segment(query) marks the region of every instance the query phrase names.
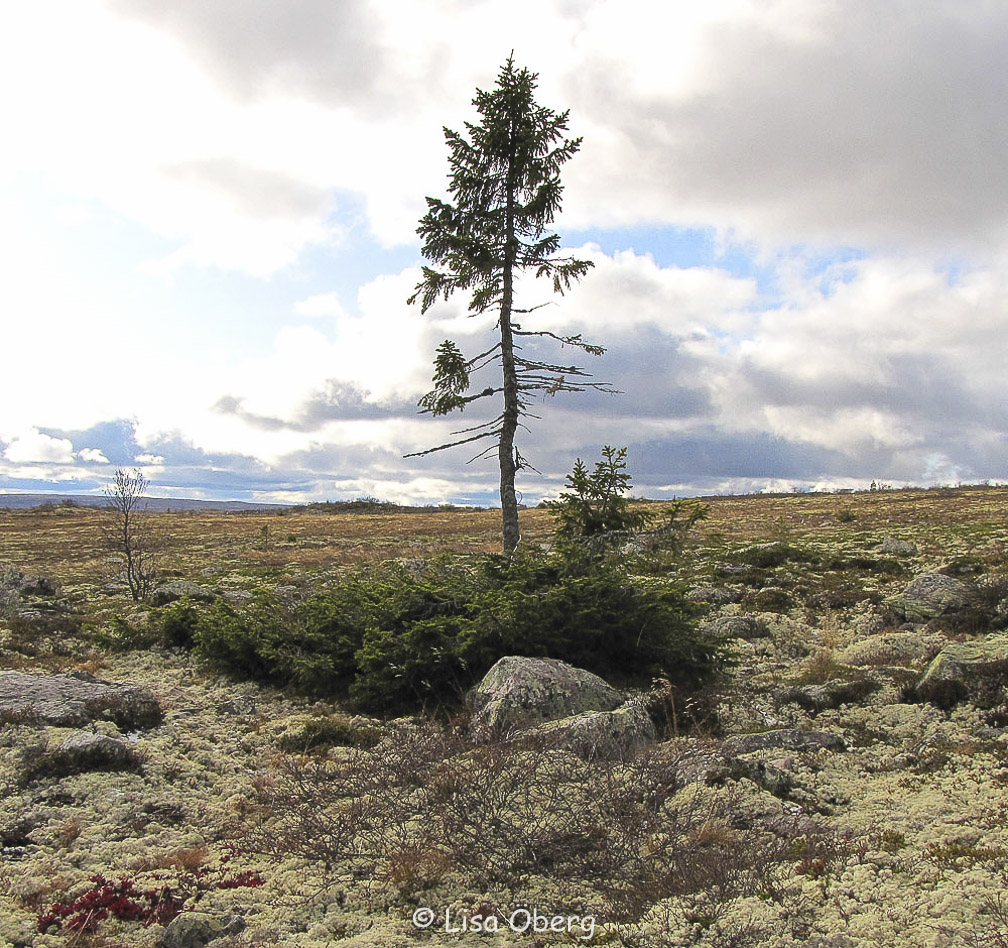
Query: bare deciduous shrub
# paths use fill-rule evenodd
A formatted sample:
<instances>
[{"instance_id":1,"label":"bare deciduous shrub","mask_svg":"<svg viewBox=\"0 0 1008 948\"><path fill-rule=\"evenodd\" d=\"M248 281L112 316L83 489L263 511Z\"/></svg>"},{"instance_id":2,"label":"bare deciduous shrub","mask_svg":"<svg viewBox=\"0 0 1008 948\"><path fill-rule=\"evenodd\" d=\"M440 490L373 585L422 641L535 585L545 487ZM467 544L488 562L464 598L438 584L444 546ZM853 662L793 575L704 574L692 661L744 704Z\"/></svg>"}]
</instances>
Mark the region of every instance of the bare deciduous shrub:
<instances>
[{"instance_id":1,"label":"bare deciduous shrub","mask_svg":"<svg viewBox=\"0 0 1008 948\"><path fill-rule=\"evenodd\" d=\"M304 857L322 865L334 880L377 879L409 894L434 886L451 874L458 884L504 898L517 885L527 892L546 881L578 893L585 904L614 921L631 924L664 899L704 892L723 901L745 895L781 902L801 860L830 850L827 831L812 841L808 826L746 817L732 788L684 784L684 754L671 743L625 760L585 761L563 748L531 736L480 742L463 726L427 724L400 728L376 748L335 748L328 757L280 756L275 763L275 781L261 784L262 819L243 841L243 849L279 858Z\"/></svg>"},{"instance_id":2,"label":"bare deciduous shrub","mask_svg":"<svg viewBox=\"0 0 1008 948\"><path fill-rule=\"evenodd\" d=\"M143 498L149 484L142 472L136 469L131 474L121 469L117 469L113 483L105 490L110 514L103 527L106 543L118 558L120 579L127 585L134 601L145 599L152 590L156 575L159 544L152 524L147 517Z\"/></svg>"}]
</instances>

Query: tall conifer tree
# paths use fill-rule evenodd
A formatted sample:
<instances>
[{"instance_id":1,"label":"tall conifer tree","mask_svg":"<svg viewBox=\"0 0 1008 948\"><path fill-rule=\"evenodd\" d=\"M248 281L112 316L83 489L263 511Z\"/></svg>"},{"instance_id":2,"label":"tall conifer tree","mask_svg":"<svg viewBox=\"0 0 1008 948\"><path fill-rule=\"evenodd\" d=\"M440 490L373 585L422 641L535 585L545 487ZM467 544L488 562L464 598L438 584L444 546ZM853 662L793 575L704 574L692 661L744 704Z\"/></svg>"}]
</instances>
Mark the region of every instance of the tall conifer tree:
<instances>
[{"instance_id":1,"label":"tall conifer tree","mask_svg":"<svg viewBox=\"0 0 1008 948\"><path fill-rule=\"evenodd\" d=\"M438 347L434 365L434 388L418 402L422 411L436 416L463 409L473 401L503 394L503 409L494 419L454 433L458 439L410 456L417 456L488 438L495 443L475 457L485 456L497 448L504 551L513 551L520 540L515 474L528 464L515 447L515 434L529 408L531 393L594 390L614 392L608 384L586 381L590 375L577 366L565 366L523 357L521 339L543 336L599 356L606 350L574 336L524 329L515 318L539 307L517 309L514 298L515 279L521 271L551 279L553 292L562 294L594 265L589 261L558 256L560 236L545 232L561 205L560 167L579 150L581 139L566 139L569 111L557 113L535 102L536 74L515 67L512 56L501 70L493 91L478 90L473 102L481 118L478 124L465 123L466 135L443 129L450 152L450 201L427 197L428 210L416 230L423 239L422 255L430 261L408 302L420 300L422 312L459 290L470 291L469 315L498 312L494 345L470 359L449 339ZM500 364L500 381L470 395L473 374L493 364Z\"/></svg>"}]
</instances>

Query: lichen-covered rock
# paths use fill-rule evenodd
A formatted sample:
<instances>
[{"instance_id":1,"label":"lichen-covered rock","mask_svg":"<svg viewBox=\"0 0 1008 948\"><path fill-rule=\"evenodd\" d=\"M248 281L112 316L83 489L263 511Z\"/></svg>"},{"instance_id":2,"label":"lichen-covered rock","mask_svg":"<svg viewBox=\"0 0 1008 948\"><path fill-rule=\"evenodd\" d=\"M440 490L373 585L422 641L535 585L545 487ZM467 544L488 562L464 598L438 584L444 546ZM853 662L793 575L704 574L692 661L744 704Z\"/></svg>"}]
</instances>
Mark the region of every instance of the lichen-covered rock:
<instances>
[{"instance_id":1,"label":"lichen-covered rock","mask_svg":"<svg viewBox=\"0 0 1008 948\"><path fill-rule=\"evenodd\" d=\"M468 699L476 724L507 730L570 717L588 711L612 711L624 703L624 696L597 675L555 659L506 656L498 661L469 693Z\"/></svg>"},{"instance_id":2,"label":"lichen-covered rock","mask_svg":"<svg viewBox=\"0 0 1008 948\"><path fill-rule=\"evenodd\" d=\"M976 591L972 586L958 579L939 573L927 573L915 578L904 591L889 598L886 602L892 611L909 622L925 621L939 616L962 611L972 605L976 599Z\"/></svg>"},{"instance_id":3,"label":"lichen-covered rock","mask_svg":"<svg viewBox=\"0 0 1008 948\"><path fill-rule=\"evenodd\" d=\"M179 579L161 585L152 592L152 602L158 606L168 604L186 598L198 601L212 601L218 596L212 589L188 580Z\"/></svg>"},{"instance_id":4,"label":"lichen-covered rock","mask_svg":"<svg viewBox=\"0 0 1008 948\"><path fill-rule=\"evenodd\" d=\"M905 540L890 536L886 536L883 540L879 548L880 553L898 556L908 556L917 555L919 551L917 544L912 541Z\"/></svg>"},{"instance_id":5,"label":"lichen-covered rock","mask_svg":"<svg viewBox=\"0 0 1008 948\"><path fill-rule=\"evenodd\" d=\"M770 633L766 624L754 616L746 614L718 616L702 624L699 631L708 636L715 639L726 639L730 638L752 640L769 637Z\"/></svg>"},{"instance_id":6,"label":"lichen-covered rock","mask_svg":"<svg viewBox=\"0 0 1008 948\"><path fill-rule=\"evenodd\" d=\"M37 575L28 575L19 570L9 566L0 571L0 596L4 593L13 593L19 596L51 596L56 594L56 586L50 579Z\"/></svg>"},{"instance_id":7,"label":"lichen-covered rock","mask_svg":"<svg viewBox=\"0 0 1008 948\"><path fill-rule=\"evenodd\" d=\"M156 698L148 689L141 686L100 681L85 673L74 673L67 675L38 675L15 671L0 672L0 722L7 721L77 727L98 719L112 721L123 730L136 730L157 726L162 720L161 709Z\"/></svg>"},{"instance_id":8,"label":"lichen-covered rock","mask_svg":"<svg viewBox=\"0 0 1008 948\"><path fill-rule=\"evenodd\" d=\"M125 741L100 734L89 732L75 732L65 739L56 749L36 752L29 751L25 754L20 779L22 785L41 779L57 779L74 774L96 771L128 771L135 772L141 770L141 759L135 748Z\"/></svg>"},{"instance_id":9,"label":"lichen-covered rock","mask_svg":"<svg viewBox=\"0 0 1008 948\"><path fill-rule=\"evenodd\" d=\"M682 785L699 784L710 786L720 785L730 780L748 779L762 789L781 799L786 799L795 786L794 779L778 763L760 760L744 759L730 754L719 748L702 748L683 755L676 768L676 781Z\"/></svg>"},{"instance_id":10,"label":"lichen-covered rock","mask_svg":"<svg viewBox=\"0 0 1008 948\"><path fill-rule=\"evenodd\" d=\"M838 654L838 660L845 664L856 667L879 666L920 666L934 658L949 641L941 635L928 635L907 631L883 633L858 641L849 646Z\"/></svg>"},{"instance_id":11,"label":"lichen-covered rock","mask_svg":"<svg viewBox=\"0 0 1008 948\"><path fill-rule=\"evenodd\" d=\"M797 729L779 729L769 731L735 736L727 739L724 744L724 749L727 754L734 756L770 749L786 749L805 752L813 752L822 749L841 751L846 749L846 743L840 736L826 732Z\"/></svg>"},{"instance_id":12,"label":"lichen-covered rock","mask_svg":"<svg viewBox=\"0 0 1008 948\"><path fill-rule=\"evenodd\" d=\"M161 948L202 948L215 939L228 935L237 935L245 929L245 921L241 916L233 915L221 918L204 912L183 912L170 923L162 937L160 944Z\"/></svg>"},{"instance_id":13,"label":"lichen-covered rock","mask_svg":"<svg viewBox=\"0 0 1008 948\"><path fill-rule=\"evenodd\" d=\"M549 743L564 747L586 760L619 758L628 756L640 749L654 743L656 739L656 729L644 705L639 700L631 700L617 709L609 711L589 711L573 716L545 723L534 729L537 735L546 739Z\"/></svg>"},{"instance_id":14,"label":"lichen-covered rock","mask_svg":"<svg viewBox=\"0 0 1008 948\"><path fill-rule=\"evenodd\" d=\"M739 602L742 598L742 591L736 588L708 586L694 586L687 592L686 597L693 602L704 603L714 606L719 606Z\"/></svg>"},{"instance_id":15,"label":"lichen-covered rock","mask_svg":"<svg viewBox=\"0 0 1008 948\"><path fill-rule=\"evenodd\" d=\"M918 698L943 706L949 706L983 690L1008 683L1008 636L993 636L983 640L949 644L936 656L914 688L914 692Z\"/></svg>"},{"instance_id":16,"label":"lichen-covered rock","mask_svg":"<svg viewBox=\"0 0 1008 948\"><path fill-rule=\"evenodd\" d=\"M778 703L793 703L814 714L824 710L837 708L845 704L859 702L869 695L879 690L881 683L869 678L850 680L834 679L822 684L794 686L781 691L776 695Z\"/></svg>"}]
</instances>

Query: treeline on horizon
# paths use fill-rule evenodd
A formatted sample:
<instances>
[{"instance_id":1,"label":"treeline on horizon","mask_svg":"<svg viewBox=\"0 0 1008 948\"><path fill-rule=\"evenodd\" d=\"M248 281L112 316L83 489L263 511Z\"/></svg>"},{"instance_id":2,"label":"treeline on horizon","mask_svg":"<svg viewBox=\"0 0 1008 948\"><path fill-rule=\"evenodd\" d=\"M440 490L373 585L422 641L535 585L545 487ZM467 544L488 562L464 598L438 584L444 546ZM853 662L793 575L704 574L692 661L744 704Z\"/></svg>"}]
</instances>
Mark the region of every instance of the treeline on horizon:
<instances>
[{"instance_id":1,"label":"treeline on horizon","mask_svg":"<svg viewBox=\"0 0 1008 948\"><path fill-rule=\"evenodd\" d=\"M260 507L253 502L216 501L200 501L207 506L195 508L182 506L191 500L187 498L147 498L164 502L175 500L179 507L167 507L157 512L189 514L210 511L239 515L270 513L283 516L293 513L312 513L317 514L466 512L499 509L493 505L486 506L448 502L423 505L407 505L370 496L362 496L347 500L331 500L294 504L264 504ZM702 501L739 498L779 498L795 496L851 495L884 492L935 492L1005 488L1008 484L987 479L981 482L931 485L926 487L906 483L898 487L888 483L873 481L868 488L841 488L821 489L796 487L788 491L759 491L697 495L691 498ZM5 505L0 494L0 510L10 513L15 510L34 513L108 510L109 502L83 502L70 496L54 495L54 499L29 506ZM667 498L660 499L641 496L628 498L629 503L648 504L667 502ZM248 503L247 507L237 509L224 506L233 503ZM548 504L544 500L533 506L543 508ZM520 509L529 509L529 505L521 504Z\"/></svg>"}]
</instances>

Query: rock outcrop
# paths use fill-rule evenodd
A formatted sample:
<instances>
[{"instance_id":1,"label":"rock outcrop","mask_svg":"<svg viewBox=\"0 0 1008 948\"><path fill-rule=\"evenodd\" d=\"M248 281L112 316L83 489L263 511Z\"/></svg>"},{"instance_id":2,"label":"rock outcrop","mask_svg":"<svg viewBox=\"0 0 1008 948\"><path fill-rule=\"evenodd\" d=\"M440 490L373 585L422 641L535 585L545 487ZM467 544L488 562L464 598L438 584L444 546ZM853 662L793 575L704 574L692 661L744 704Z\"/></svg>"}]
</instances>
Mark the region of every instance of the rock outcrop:
<instances>
[{"instance_id":1,"label":"rock outcrop","mask_svg":"<svg viewBox=\"0 0 1008 948\"><path fill-rule=\"evenodd\" d=\"M949 644L933 660L914 688L915 697L943 706L950 706L968 697L1008 685L1008 636L1001 635L975 641Z\"/></svg>"},{"instance_id":2,"label":"rock outcrop","mask_svg":"<svg viewBox=\"0 0 1008 948\"><path fill-rule=\"evenodd\" d=\"M15 671L0 672L0 722L11 721L76 728L95 720L110 720L123 731L139 730L157 726L162 720L161 709L155 696L142 686L101 681L86 673L75 673L67 675L38 675Z\"/></svg>"},{"instance_id":3,"label":"rock outcrop","mask_svg":"<svg viewBox=\"0 0 1008 948\"><path fill-rule=\"evenodd\" d=\"M43 749L25 754L19 779L23 786L40 779L58 779L74 774L96 771L140 771L142 764L140 756L132 745L120 739L90 732L74 732L54 749Z\"/></svg>"},{"instance_id":4,"label":"rock outcrop","mask_svg":"<svg viewBox=\"0 0 1008 948\"><path fill-rule=\"evenodd\" d=\"M534 729L534 733L550 742L554 741L587 760L602 758L608 759L624 757L655 742L657 736L655 726L644 704L638 700L631 700L613 711L590 711L543 724Z\"/></svg>"},{"instance_id":5,"label":"rock outcrop","mask_svg":"<svg viewBox=\"0 0 1008 948\"><path fill-rule=\"evenodd\" d=\"M940 616L961 611L973 604L976 599L976 592L972 586L960 580L941 573L934 572L922 574L912 581L904 591L889 598L886 603L894 613L909 622L921 622Z\"/></svg>"},{"instance_id":6,"label":"rock outcrop","mask_svg":"<svg viewBox=\"0 0 1008 948\"><path fill-rule=\"evenodd\" d=\"M469 694L468 701L478 725L506 731L556 720L591 711L613 711L624 703L624 696L597 675L555 659L506 656L499 660Z\"/></svg>"}]
</instances>

